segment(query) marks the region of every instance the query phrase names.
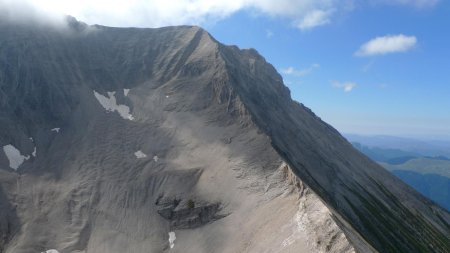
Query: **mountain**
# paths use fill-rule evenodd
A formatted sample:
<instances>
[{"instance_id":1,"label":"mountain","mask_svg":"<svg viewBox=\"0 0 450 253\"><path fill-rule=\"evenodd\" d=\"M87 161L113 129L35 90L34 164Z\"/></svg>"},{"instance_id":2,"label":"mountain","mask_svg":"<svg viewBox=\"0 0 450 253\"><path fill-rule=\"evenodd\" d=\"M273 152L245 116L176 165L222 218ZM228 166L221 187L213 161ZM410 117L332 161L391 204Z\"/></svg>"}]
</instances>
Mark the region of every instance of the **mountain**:
<instances>
[{"instance_id":1,"label":"mountain","mask_svg":"<svg viewBox=\"0 0 450 253\"><path fill-rule=\"evenodd\" d=\"M425 196L426 196L448 210L450 210L450 161L444 157L439 157L435 158L431 157L421 157L408 160L403 163L395 164L379 163L384 167Z\"/></svg>"},{"instance_id":2,"label":"mountain","mask_svg":"<svg viewBox=\"0 0 450 253\"><path fill-rule=\"evenodd\" d=\"M439 139L433 139L437 137L429 137L429 139L423 138L419 139L417 138L411 138L401 137L382 135L377 135L369 136L353 134L343 134L350 142L359 143L370 148L376 148L398 150L409 153L418 154L422 156L432 156L430 157L443 156L450 157L450 142L447 137L444 136Z\"/></svg>"},{"instance_id":3,"label":"mountain","mask_svg":"<svg viewBox=\"0 0 450 253\"><path fill-rule=\"evenodd\" d=\"M421 195L355 149L335 130L302 104L293 101L279 74L256 50L223 45L200 27L185 26L148 29L89 26L69 18L68 26L0 22L0 146L4 148L0 155L0 239L1 252L160 252L447 252L450 248L450 214Z\"/></svg>"},{"instance_id":4,"label":"mountain","mask_svg":"<svg viewBox=\"0 0 450 253\"><path fill-rule=\"evenodd\" d=\"M358 150L366 155L370 158L375 161L382 162L389 164L401 164L407 162L407 161L421 156L419 154L401 150L399 149L387 148L373 147L365 146L360 143L356 142L352 142L352 145Z\"/></svg>"},{"instance_id":5,"label":"mountain","mask_svg":"<svg viewBox=\"0 0 450 253\"><path fill-rule=\"evenodd\" d=\"M377 162L413 188L448 210L450 210L450 161L447 157L440 155L431 157L398 149L388 148L381 148L376 146L370 147L356 142L352 142L353 146L361 152Z\"/></svg>"},{"instance_id":6,"label":"mountain","mask_svg":"<svg viewBox=\"0 0 450 253\"><path fill-rule=\"evenodd\" d=\"M450 161L442 159L438 159L429 157L422 157L418 158L411 159L403 163L397 164L387 164L383 166L390 170L406 170L422 174L434 174L449 178L450 180Z\"/></svg>"},{"instance_id":7,"label":"mountain","mask_svg":"<svg viewBox=\"0 0 450 253\"><path fill-rule=\"evenodd\" d=\"M427 174L423 174L412 171L405 170L401 169L402 170L393 170L392 173L421 193L425 196L428 197L440 205L450 211L450 178L446 177L436 174L429 173Z\"/></svg>"}]
</instances>

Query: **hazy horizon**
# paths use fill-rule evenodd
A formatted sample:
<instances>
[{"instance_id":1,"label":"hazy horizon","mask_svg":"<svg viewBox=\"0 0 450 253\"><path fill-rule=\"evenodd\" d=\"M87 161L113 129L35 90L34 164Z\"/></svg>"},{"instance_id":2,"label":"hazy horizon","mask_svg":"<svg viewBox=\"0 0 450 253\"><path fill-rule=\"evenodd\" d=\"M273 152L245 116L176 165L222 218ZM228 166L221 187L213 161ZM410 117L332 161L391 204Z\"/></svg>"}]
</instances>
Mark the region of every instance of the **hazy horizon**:
<instances>
[{"instance_id":1,"label":"hazy horizon","mask_svg":"<svg viewBox=\"0 0 450 253\"><path fill-rule=\"evenodd\" d=\"M450 135L434 135L430 134L430 135L425 134L421 135L411 135L405 134L407 135L397 134L361 134L357 133L341 132L341 133L344 137L351 136L356 136L370 138L378 138L380 137L405 139L409 140L424 141L436 141L449 142L450 144Z\"/></svg>"}]
</instances>

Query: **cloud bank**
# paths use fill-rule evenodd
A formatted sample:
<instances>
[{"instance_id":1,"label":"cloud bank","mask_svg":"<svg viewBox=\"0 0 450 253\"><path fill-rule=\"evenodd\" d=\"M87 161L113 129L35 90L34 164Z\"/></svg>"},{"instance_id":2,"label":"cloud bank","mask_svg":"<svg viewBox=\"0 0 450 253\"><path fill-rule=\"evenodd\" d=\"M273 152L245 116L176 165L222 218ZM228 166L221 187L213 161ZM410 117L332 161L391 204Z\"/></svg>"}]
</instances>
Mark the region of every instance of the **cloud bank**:
<instances>
[{"instance_id":1,"label":"cloud bank","mask_svg":"<svg viewBox=\"0 0 450 253\"><path fill-rule=\"evenodd\" d=\"M35 22L43 23L56 24L58 23L63 24L64 16L60 13L50 11L44 8L39 8L34 4L30 1L24 0L0 0L0 22L5 21L3 20L22 23L26 23L30 22L37 23Z\"/></svg>"},{"instance_id":2,"label":"cloud bank","mask_svg":"<svg viewBox=\"0 0 450 253\"><path fill-rule=\"evenodd\" d=\"M417 43L417 38L414 36L408 36L401 34L397 35L389 35L375 38L367 42L361 46L359 50L354 54L357 56L367 56L382 55L392 53L406 52L414 48Z\"/></svg>"},{"instance_id":3,"label":"cloud bank","mask_svg":"<svg viewBox=\"0 0 450 253\"><path fill-rule=\"evenodd\" d=\"M411 6L420 8L435 6L440 0L306 0L186 0L169 1L165 0L34 0L0 0L0 17L9 16L17 19L21 17L40 17L45 20L60 19L62 15L70 15L89 24L100 24L110 26L158 27L162 26L188 24L195 25L202 25L220 20L241 11L249 12L255 15L260 15L287 20L292 26L302 30L307 30L333 23L337 16L353 10L357 6L365 6L370 2L383 5L395 5Z\"/></svg>"},{"instance_id":4,"label":"cloud bank","mask_svg":"<svg viewBox=\"0 0 450 253\"><path fill-rule=\"evenodd\" d=\"M191 24L200 25L210 22L214 22L225 18L239 11L247 11L257 15L261 15L289 20L294 26L302 30L306 30L330 23L334 14L349 8L355 0L232 0L179 0L175 1L155 0L130 0L126 1L120 0L0 0L0 8L6 10L7 14L0 12L2 16L14 16L20 12L20 16L33 15L39 15L43 17L55 17L63 15L70 15L90 24L99 24L113 26L157 27L170 25Z\"/></svg>"}]
</instances>

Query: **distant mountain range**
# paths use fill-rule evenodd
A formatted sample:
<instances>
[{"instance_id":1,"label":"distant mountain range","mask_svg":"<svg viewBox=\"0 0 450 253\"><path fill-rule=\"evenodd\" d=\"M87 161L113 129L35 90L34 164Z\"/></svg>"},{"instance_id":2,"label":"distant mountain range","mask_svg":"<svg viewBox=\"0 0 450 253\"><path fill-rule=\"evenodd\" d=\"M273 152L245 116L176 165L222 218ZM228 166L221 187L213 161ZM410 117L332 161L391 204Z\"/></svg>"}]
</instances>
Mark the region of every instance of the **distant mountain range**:
<instances>
[{"instance_id":1,"label":"distant mountain range","mask_svg":"<svg viewBox=\"0 0 450 253\"><path fill-rule=\"evenodd\" d=\"M421 193L448 210L450 210L450 160L447 156L450 151L450 142L442 141L426 141L395 137L387 136L372 136L346 135L346 138L360 151L377 162L398 177Z\"/></svg>"},{"instance_id":2,"label":"distant mountain range","mask_svg":"<svg viewBox=\"0 0 450 253\"><path fill-rule=\"evenodd\" d=\"M419 139L400 137L381 135L368 136L351 134L343 134L350 142L354 142L359 143L371 148L392 149L400 150L404 152L418 156L432 156L430 157L443 156L450 157L450 140L424 139Z\"/></svg>"}]
</instances>

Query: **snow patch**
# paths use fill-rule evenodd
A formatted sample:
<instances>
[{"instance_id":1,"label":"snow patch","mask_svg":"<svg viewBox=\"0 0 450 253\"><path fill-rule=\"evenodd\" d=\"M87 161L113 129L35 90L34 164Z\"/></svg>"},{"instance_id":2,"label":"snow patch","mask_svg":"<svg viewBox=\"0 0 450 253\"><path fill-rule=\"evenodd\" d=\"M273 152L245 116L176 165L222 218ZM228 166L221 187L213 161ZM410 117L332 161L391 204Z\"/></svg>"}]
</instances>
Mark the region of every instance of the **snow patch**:
<instances>
[{"instance_id":1,"label":"snow patch","mask_svg":"<svg viewBox=\"0 0 450 253\"><path fill-rule=\"evenodd\" d=\"M4 152L7 157L9 161L9 165L12 169L17 170L24 161L30 159L30 156L23 156L18 149L14 147L15 146L9 144L3 147Z\"/></svg>"},{"instance_id":2,"label":"snow patch","mask_svg":"<svg viewBox=\"0 0 450 253\"><path fill-rule=\"evenodd\" d=\"M157 162L159 158L157 158L159 157L155 155L153 158L154 161Z\"/></svg>"},{"instance_id":3,"label":"snow patch","mask_svg":"<svg viewBox=\"0 0 450 253\"><path fill-rule=\"evenodd\" d=\"M171 250L173 247L174 249L174 242L176 238L175 232L170 232L168 233L169 235L169 242Z\"/></svg>"},{"instance_id":4,"label":"snow patch","mask_svg":"<svg viewBox=\"0 0 450 253\"><path fill-rule=\"evenodd\" d=\"M118 105L115 96L115 92L106 92L108 93L108 97L106 97L94 91L94 94L97 99L102 106L108 111L112 112L117 111L122 118L130 120L134 120L134 118L130 113L130 109L128 106L124 105Z\"/></svg>"},{"instance_id":5,"label":"snow patch","mask_svg":"<svg viewBox=\"0 0 450 253\"><path fill-rule=\"evenodd\" d=\"M50 130L53 132L59 133L60 129L61 128L54 128Z\"/></svg>"},{"instance_id":6,"label":"snow patch","mask_svg":"<svg viewBox=\"0 0 450 253\"><path fill-rule=\"evenodd\" d=\"M134 153L134 155L137 156L135 157L139 159L147 157L147 155L140 150Z\"/></svg>"},{"instance_id":7,"label":"snow patch","mask_svg":"<svg viewBox=\"0 0 450 253\"><path fill-rule=\"evenodd\" d=\"M34 157L36 157L37 151L37 149L35 145L33 152L32 153L33 158ZM34 142L34 139L31 137L29 139L34 143L32 144L36 144Z\"/></svg>"},{"instance_id":8,"label":"snow patch","mask_svg":"<svg viewBox=\"0 0 450 253\"><path fill-rule=\"evenodd\" d=\"M124 96L128 96L128 94L130 90L131 89L125 89L123 90L124 92Z\"/></svg>"},{"instance_id":9,"label":"snow patch","mask_svg":"<svg viewBox=\"0 0 450 253\"><path fill-rule=\"evenodd\" d=\"M58 251L54 249L52 249L48 250L40 253L60 253Z\"/></svg>"}]
</instances>

